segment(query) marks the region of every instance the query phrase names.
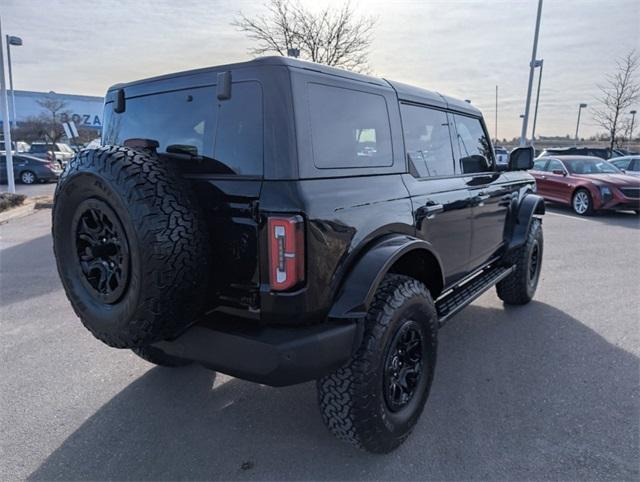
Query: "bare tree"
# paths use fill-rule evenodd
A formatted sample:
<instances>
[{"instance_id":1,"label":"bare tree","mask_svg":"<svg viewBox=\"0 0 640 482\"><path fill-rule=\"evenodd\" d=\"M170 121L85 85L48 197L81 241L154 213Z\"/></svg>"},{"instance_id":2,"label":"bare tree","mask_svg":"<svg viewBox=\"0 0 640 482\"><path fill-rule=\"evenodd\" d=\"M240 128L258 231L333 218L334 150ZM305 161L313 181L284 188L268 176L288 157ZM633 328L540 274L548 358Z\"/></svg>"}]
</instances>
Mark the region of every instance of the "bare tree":
<instances>
[{"instance_id":1,"label":"bare tree","mask_svg":"<svg viewBox=\"0 0 640 482\"><path fill-rule=\"evenodd\" d=\"M52 97L37 101L37 103L46 111L36 118L32 118L32 126L39 125L41 136L50 144L57 142L63 137L64 133L59 116L66 112L67 102Z\"/></svg>"},{"instance_id":2,"label":"bare tree","mask_svg":"<svg viewBox=\"0 0 640 482\"><path fill-rule=\"evenodd\" d=\"M358 16L351 3L347 0L340 9L326 7L316 12L305 8L295 0L268 0L266 7L267 13L249 17L241 12L232 24L245 33L257 44L249 50L252 55L262 55L266 53L273 53L284 56L288 54L288 49L299 49L302 58L331 66L339 67L358 72L368 72L368 52L371 44L373 31L376 21L375 17Z\"/></svg>"},{"instance_id":3,"label":"bare tree","mask_svg":"<svg viewBox=\"0 0 640 482\"><path fill-rule=\"evenodd\" d=\"M619 133L625 129L623 118L629 108L640 99L640 85L635 75L640 65L640 60L636 52L634 49L616 61L616 73L606 75L604 84L598 86L601 92L597 100L599 106L594 112L594 120L598 125L606 130L609 135L609 149L612 150L619 140Z\"/></svg>"}]
</instances>

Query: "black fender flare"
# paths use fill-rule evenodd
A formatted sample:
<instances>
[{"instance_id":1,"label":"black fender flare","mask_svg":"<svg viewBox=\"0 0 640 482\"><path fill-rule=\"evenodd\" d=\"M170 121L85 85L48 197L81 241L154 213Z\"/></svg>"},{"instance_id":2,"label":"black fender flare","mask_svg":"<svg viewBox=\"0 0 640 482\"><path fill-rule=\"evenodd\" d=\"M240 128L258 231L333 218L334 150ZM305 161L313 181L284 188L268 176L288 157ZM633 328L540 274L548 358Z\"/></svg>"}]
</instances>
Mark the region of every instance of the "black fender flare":
<instances>
[{"instance_id":1,"label":"black fender flare","mask_svg":"<svg viewBox=\"0 0 640 482\"><path fill-rule=\"evenodd\" d=\"M330 318L360 318L365 316L367 312L379 285L385 275L397 260L407 253L416 250L425 250L436 258L442 275L442 264L438 255L434 252L430 243L407 235L391 235L375 242L367 250L345 276L335 299L329 315Z\"/></svg>"},{"instance_id":2,"label":"black fender flare","mask_svg":"<svg viewBox=\"0 0 640 482\"><path fill-rule=\"evenodd\" d=\"M520 202L515 204L512 208L512 212L509 218L509 223L507 227L506 240L507 252L511 252L524 244L528 233L531 222L535 214L540 215L545 215L545 205L544 200L541 196L531 193L527 193L521 198Z\"/></svg>"}]
</instances>

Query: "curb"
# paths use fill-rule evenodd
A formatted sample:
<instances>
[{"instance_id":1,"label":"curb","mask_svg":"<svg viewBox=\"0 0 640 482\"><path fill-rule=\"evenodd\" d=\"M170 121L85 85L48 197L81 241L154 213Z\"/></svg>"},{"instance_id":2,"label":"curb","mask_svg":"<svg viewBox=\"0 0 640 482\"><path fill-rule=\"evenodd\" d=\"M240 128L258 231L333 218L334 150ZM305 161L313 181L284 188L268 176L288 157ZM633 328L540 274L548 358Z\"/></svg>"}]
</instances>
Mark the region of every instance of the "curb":
<instances>
[{"instance_id":1,"label":"curb","mask_svg":"<svg viewBox=\"0 0 640 482\"><path fill-rule=\"evenodd\" d=\"M4 212L0 213L0 224L4 224L13 219L21 218L29 215L39 209L50 209L53 205L52 196L40 196L26 199L23 205L16 207Z\"/></svg>"}]
</instances>

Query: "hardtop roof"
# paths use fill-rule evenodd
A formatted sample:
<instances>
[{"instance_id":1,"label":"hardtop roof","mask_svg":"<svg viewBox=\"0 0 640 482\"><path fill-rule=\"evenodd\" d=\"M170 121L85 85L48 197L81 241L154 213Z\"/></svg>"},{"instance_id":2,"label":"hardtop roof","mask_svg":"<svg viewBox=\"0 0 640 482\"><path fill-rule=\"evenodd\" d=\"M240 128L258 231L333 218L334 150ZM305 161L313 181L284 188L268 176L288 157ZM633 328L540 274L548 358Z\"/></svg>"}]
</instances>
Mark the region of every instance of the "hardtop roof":
<instances>
[{"instance_id":1,"label":"hardtop roof","mask_svg":"<svg viewBox=\"0 0 640 482\"><path fill-rule=\"evenodd\" d=\"M125 83L119 83L109 87L108 92L141 84L164 80L184 76L204 73L247 68L253 68L264 65L283 66L320 72L326 74L382 86L391 86L396 92L400 100L427 104L464 112L472 115L481 116L481 111L467 102L429 90L398 82L353 72L312 62L281 56L266 56L247 61L172 73Z\"/></svg>"}]
</instances>

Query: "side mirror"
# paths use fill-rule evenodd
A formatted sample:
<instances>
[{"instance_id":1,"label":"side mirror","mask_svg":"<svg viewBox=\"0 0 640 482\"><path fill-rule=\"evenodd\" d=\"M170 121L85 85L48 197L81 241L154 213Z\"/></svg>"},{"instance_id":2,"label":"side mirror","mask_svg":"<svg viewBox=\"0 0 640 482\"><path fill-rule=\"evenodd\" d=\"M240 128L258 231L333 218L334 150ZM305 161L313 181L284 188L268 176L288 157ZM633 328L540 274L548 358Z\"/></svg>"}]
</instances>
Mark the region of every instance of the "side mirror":
<instances>
[{"instance_id":1,"label":"side mirror","mask_svg":"<svg viewBox=\"0 0 640 482\"><path fill-rule=\"evenodd\" d=\"M514 149L509 155L508 165L510 171L528 170L533 168L534 160L534 149L531 145L526 147L519 147Z\"/></svg>"},{"instance_id":2,"label":"side mirror","mask_svg":"<svg viewBox=\"0 0 640 482\"><path fill-rule=\"evenodd\" d=\"M566 176L566 172L564 170L560 169L556 169L552 170L552 173L558 175Z\"/></svg>"}]
</instances>

